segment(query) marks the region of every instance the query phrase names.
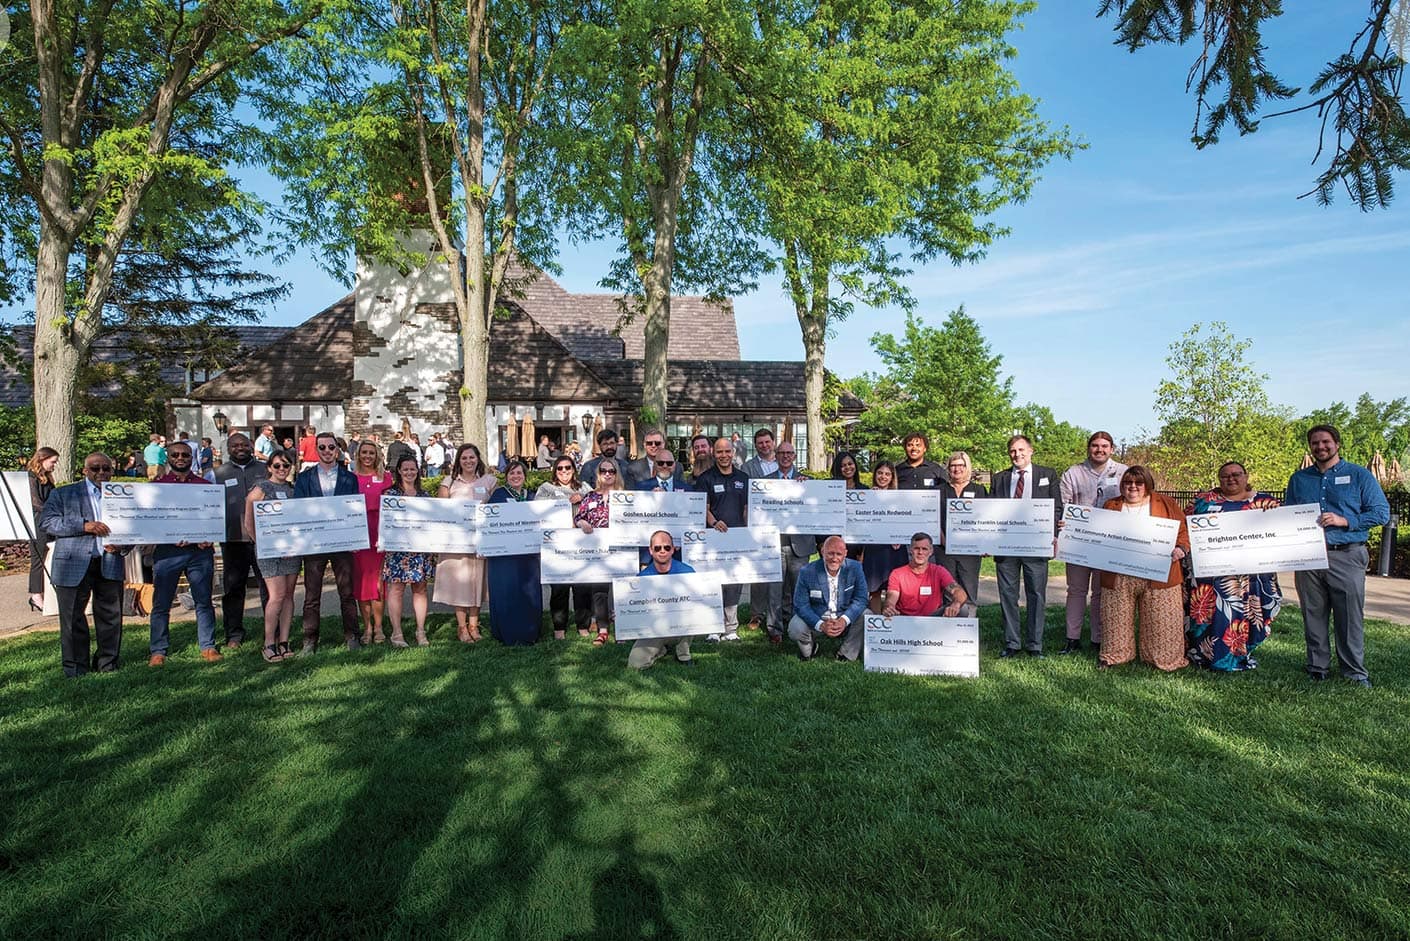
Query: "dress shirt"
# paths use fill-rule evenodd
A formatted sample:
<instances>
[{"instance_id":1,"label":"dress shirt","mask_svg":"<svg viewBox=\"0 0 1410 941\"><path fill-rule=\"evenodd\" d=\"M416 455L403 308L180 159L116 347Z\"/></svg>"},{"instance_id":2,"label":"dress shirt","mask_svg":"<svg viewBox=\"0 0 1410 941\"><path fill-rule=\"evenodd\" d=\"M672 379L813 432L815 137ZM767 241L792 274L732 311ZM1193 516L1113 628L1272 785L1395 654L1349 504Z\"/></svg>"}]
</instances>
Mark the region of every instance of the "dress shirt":
<instances>
[{"instance_id":1,"label":"dress shirt","mask_svg":"<svg viewBox=\"0 0 1410 941\"><path fill-rule=\"evenodd\" d=\"M1323 511L1335 513L1346 518L1348 527L1324 527L1324 536L1328 546L1366 543L1370 528L1388 523L1390 516L1389 503L1383 490L1369 470L1350 462L1342 460L1324 473L1314 464L1295 472L1290 478L1284 499L1284 505L1318 503Z\"/></svg>"},{"instance_id":2,"label":"dress shirt","mask_svg":"<svg viewBox=\"0 0 1410 941\"><path fill-rule=\"evenodd\" d=\"M338 473L337 465L334 465L331 471L325 472L321 463L317 467L319 485L323 496L329 496L334 495L337 483Z\"/></svg>"},{"instance_id":3,"label":"dress shirt","mask_svg":"<svg viewBox=\"0 0 1410 941\"><path fill-rule=\"evenodd\" d=\"M87 484L89 497L93 510L95 522L103 520L101 489L90 480L85 478ZM101 557L104 550L103 537L95 535L92 556Z\"/></svg>"}]
</instances>

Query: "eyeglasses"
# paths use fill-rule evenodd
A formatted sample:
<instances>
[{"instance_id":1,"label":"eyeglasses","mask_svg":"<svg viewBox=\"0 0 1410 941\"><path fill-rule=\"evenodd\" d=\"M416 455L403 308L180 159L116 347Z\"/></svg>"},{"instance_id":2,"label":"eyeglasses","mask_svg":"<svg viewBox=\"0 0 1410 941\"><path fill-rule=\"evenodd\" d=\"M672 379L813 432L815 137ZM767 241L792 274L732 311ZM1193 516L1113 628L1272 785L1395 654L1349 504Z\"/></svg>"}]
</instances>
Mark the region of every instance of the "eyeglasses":
<instances>
[{"instance_id":1,"label":"eyeglasses","mask_svg":"<svg viewBox=\"0 0 1410 941\"><path fill-rule=\"evenodd\" d=\"M654 463L659 467L670 467L675 465L677 463L673 460L666 461L664 460L658 460Z\"/></svg>"},{"instance_id":2,"label":"eyeglasses","mask_svg":"<svg viewBox=\"0 0 1410 941\"><path fill-rule=\"evenodd\" d=\"M570 471L570 472L574 469L572 465L560 465L555 467L555 471L561 472L564 471Z\"/></svg>"},{"instance_id":3,"label":"eyeglasses","mask_svg":"<svg viewBox=\"0 0 1410 941\"><path fill-rule=\"evenodd\" d=\"M1123 481L1121 485L1123 487L1131 487L1144 489L1145 485L1144 482L1136 480L1129 480L1127 481Z\"/></svg>"},{"instance_id":4,"label":"eyeglasses","mask_svg":"<svg viewBox=\"0 0 1410 941\"><path fill-rule=\"evenodd\" d=\"M672 552L674 547L671 545L654 545L650 547L652 552Z\"/></svg>"},{"instance_id":5,"label":"eyeglasses","mask_svg":"<svg viewBox=\"0 0 1410 941\"><path fill-rule=\"evenodd\" d=\"M658 447L663 445L664 441L653 440L645 441L645 445L649 447Z\"/></svg>"},{"instance_id":6,"label":"eyeglasses","mask_svg":"<svg viewBox=\"0 0 1410 941\"><path fill-rule=\"evenodd\" d=\"M776 453L780 456L796 456L797 451L787 450L778 450Z\"/></svg>"}]
</instances>

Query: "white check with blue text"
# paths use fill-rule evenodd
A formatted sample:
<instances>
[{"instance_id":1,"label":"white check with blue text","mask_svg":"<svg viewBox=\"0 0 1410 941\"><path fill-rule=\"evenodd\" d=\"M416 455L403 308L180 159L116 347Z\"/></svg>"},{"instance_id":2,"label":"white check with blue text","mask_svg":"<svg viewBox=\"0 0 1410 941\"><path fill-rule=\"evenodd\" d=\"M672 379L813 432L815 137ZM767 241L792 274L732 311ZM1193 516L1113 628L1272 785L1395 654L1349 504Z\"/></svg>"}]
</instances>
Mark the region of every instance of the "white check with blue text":
<instances>
[{"instance_id":1,"label":"white check with blue text","mask_svg":"<svg viewBox=\"0 0 1410 941\"><path fill-rule=\"evenodd\" d=\"M1247 510L1229 513L1196 514L1187 518L1191 540L1193 572L1196 577L1217 577L1232 575L1327 569L1328 563L1324 531L1316 524L1322 508L1317 504L1301 504L1265 510Z\"/></svg>"}]
</instances>

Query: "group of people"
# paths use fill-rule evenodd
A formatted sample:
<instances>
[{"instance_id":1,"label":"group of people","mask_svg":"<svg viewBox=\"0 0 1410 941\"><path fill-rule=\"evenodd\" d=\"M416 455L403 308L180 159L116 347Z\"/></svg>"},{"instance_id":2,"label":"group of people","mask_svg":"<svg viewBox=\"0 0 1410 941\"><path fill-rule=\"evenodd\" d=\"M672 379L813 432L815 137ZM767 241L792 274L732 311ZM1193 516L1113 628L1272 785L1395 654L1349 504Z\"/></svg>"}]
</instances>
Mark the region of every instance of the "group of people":
<instances>
[{"instance_id":1,"label":"group of people","mask_svg":"<svg viewBox=\"0 0 1410 941\"><path fill-rule=\"evenodd\" d=\"M904 437L905 460L874 465L871 488L941 490L940 538L918 532L907 545L848 546L840 535L783 535L781 582L750 586L751 623L777 645L789 637L803 660L813 659L823 638L839 638L837 657L854 661L862 650L862 614L920 616L970 614L979 602L979 557L946 552L943 520L947 498L1052 500L1056 535L1064 502L1174 520L1181 524L1166 579L1147 579L1068 565L1064 654L1081 652L1083 623L1100 670L1139 659L1167 672L1195 663L1219 671L1251 669L1282 603L1276 572L1191 580L1181 565L1190 550L1186 514L1270 509L1280 502L1250 486L1246 469L1234 460L1219 468L1218 485L1185 508L1157 491L1149 468L1117 462L1111 435L1096 431L1087 442L1087 459L1061 473L1033 462L1033 444L1022 434L1008 440L1009 465L985 486L974 479L970 455L955 451L943 466L930 460L924 434ZM374 440L357 443L350 469L334 434L313 433L312 462L297 472L294 456L275 450L261 461L258 443L237 432L227 439L228 460L213 472L226 497L223 610L227 652L241 646L246 590L253 574L265 605L263 656L273 662L289 656L295 582L302 571L304 588L302 654L317 652L324 580L330 568L338 591L344 643L351 649L385 641L407 647L401 617L410 594L416 643L424 644L429 599L452 606L460 642L479 642L481 611L488 605L492 636L510 646L538 641L542 611L538 557L362 551L257 560L253 507L257 500L362 494L374 548L382 494L421 498L425 455L382 451ZM611 526L610 493L622 489L704 492L706 525L720 531L747 525L750 479L798 479L796 447L761 428L754 437L754 457L739 463L732 439L691 438L689 466L677 461L660 430L647 430L643 458L624 462L614 430L597 434L598 455L580 467L567 453L551 458L551 479L531 492L525 462L509 460L502 483L472 443L456 448L437 495L490 503L544 499L568 500L574 525L587 534ZM1296 573L1311 678L1328 677L1333 639L1342 676L1367 687L1362 619L1368 531L1389 521L1388 501L1369 470L1341 459L1338 430L1321 424L1307 432L1312 464L1291 476L1285 498L1290 504L1318 503L1328 551L1329 569ZM56 452L43 447L29 466L40 540L55 540L52 580L59 599L64 670L69 675L117 667L123 556L128 549L104 544L100 484L114 473L111 459L98 452L84 459L84 481L53 489ZM166 661L170 606L183 573L192 589L201 657L219 661L212 597L213 546L187 544L155 548L150 664ZM1048 558L999 556L995 561L1003 639L999 657L1042 656ZM553 586L548 606L554 638L563 640L570 626L599 646L609 643L613 604L609 582ZM669 533L657 532L642 553L643 575L688 571ZM201 483L189 442L167 445L167 470L158 483ZM639 642L628 662L644 668L673 648L677 661L690 661L688 637ZM725 584L721 628L707 640L737 640L743 585ZM831 477L862 488L858 455L843 450L833 460ZM91 657L85 607L93 597L99 654ZM42 588L31 572L32 605Z\"/></svg>"}]
</instances>

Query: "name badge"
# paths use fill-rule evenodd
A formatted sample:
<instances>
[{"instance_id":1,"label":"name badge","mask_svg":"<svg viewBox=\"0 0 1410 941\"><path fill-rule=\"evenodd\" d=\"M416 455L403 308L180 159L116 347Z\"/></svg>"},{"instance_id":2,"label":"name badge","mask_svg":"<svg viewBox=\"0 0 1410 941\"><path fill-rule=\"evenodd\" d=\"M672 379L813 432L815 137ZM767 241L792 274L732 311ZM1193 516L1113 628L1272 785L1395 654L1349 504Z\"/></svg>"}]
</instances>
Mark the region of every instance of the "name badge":
<instances>
[{"instance_id":1,"label":"name badge","mask_svg":"<svg viewBox=\"0 0 1410 941\"><path fill-rule=\"evenodd\" d=\"M1349 476L1337 476L1334 480L1334 484L1340 485L1349 484L1351 481L1351 477Z\"/></svg>"},{"instance_id":2,"label":"name badge","mask_svg":"<svg viewBox=\"0 0 1410 941\"><path fill-rule=\"evenodd\" d=\"M975 497L975 491L966 491L961 495L966 498L971 498Z\"/></svg>"},{"instance_id":3,"label":"name badge","mask_svg":"<svg viewBox=\"0 0 1410 941\"><path fill-rule=\"evenodd\" d=\"M919 595L923 597L929 596L934 592L931 586L926 585L919 587Z\"/></svg>"},{"instance_id":4,"label":"name badge","mask_svg":"<svg viewBox=\"0 0 1410 941\"><path fill-rule=\"evenodd\" d=\"M820 590L809 590L809 597L813 599L821 599L823 596L823 592Z\"/></svg>"},{"instance_id":5,"label":"name badge","mask_svg":"<svg viewBox=\"0 0 1410 941\"><path fill-rule=\"evenodd\" d=\"M483 494L487 492L487 488L481 486L473 487L473 492L477 494Z\"/></svg>"},{"instance_id":6,"label":"name badge","mask_svg":"<svg viewBox=\"0 0 1410 941\"><path fill-rule=\"evenodd\" d=\"M1049 478L1043 478L1038 481L1038 486L1049 486Z\"/></svg>"},{"instance_id":7,"label":"name badge","mask_svg":"<svg viewBox=\"0 0 1410 941\"><path fill-rule=\"evenodd\" d=\"M934 487L935 483L935 478L923 478L923 484L926 488Z\"/></svg>"},{"instance_id":8,"label":"name badge","mask_svg":"<svg viewBox=\"0 0 1410 941\"><path fill-rule=\"evenodd\" d=\"M226 480L224 485L226 488L230 488L237 487L239 482L236 478L231 478Z\"/></svg>"},{"instance_id":9,"label":"name badge","mask_svg":"<svg viewBox=\"0 0 1410 941\"><path fill-rule=\"evenodd\" d=\"M723 484L714 484L713 487L713 492L718 493L723 493L725 488Z\"/></svg>"}]
</instances>

